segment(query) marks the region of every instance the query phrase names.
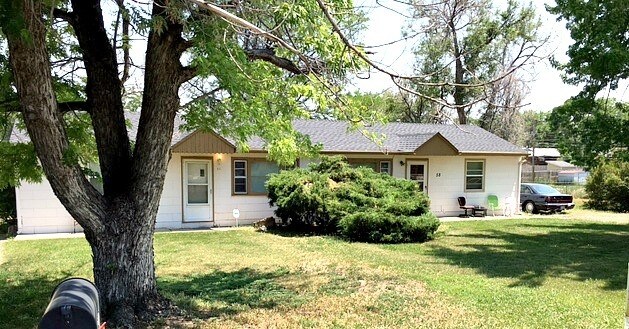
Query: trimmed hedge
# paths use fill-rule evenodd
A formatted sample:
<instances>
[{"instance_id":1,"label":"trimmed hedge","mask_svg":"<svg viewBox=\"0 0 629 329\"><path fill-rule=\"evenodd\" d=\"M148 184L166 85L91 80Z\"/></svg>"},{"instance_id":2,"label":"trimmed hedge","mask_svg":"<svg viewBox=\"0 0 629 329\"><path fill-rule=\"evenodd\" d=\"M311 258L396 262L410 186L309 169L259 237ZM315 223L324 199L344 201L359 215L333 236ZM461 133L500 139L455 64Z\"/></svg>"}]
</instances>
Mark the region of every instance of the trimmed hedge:
<instances>
[{"instance_id":1,"label":"trimmed hedge","mask_svg":"<svg viewBox=\"0 0 629 329\"><path fill-rule=\"evenodd\" d=\"M592 170L585 186L588 196L588 203L585 205L593 209L618 212L629 212L629 162L614 161L602 164Z\"/></svg>"},{"instance_id":2,"label":"trimmed hedge","mask_svg":"<svg viewBox=\"0 0 629 329\"><path fill-rule=\"evenodd\" d=\"M341 155L334 157L324 157L320 163L313 164L307 169L288 170L271 176L267 182L267 188L271 206L276 206L276 215L290 228L305 231L332 234L339 234L350 240L359 241L392 243L424 241L432 238L439 225L438 219L429 212L429 199L414 182L374 172L371 168L352 168Z\"/></svg>"}]
</instances>

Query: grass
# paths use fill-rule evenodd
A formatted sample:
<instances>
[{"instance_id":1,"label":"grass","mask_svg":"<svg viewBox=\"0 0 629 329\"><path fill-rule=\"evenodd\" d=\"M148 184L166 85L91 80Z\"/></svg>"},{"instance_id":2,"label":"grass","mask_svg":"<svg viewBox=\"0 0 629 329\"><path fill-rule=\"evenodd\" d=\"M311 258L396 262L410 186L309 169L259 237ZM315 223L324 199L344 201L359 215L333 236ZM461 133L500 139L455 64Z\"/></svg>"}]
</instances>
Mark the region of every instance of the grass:
<instances>
[{"instance_id":1,"label":"grass","mask_svg":"<svg viewBox=\"0 0 629 329\"><path fill-rule=\"evenodd\" d=\"M223 232L159 233L155 237L158 284L162 292L176 302L188 315L182 318L161 320L155 326L218 328L582 328L616 328L622 326L625 297L629 233L629 217L623 222L607 223L543 216L518 220L478 221L443 223L436 240L422 244L385 245L350 243L327 237L308 237L260 233L247 229ZM11 240L0 243L0 328L32 328L37 322L56 283L67 276L91 276L91 260L88 245L81 239L21 241Z\"/></svg>"}]
</instances>

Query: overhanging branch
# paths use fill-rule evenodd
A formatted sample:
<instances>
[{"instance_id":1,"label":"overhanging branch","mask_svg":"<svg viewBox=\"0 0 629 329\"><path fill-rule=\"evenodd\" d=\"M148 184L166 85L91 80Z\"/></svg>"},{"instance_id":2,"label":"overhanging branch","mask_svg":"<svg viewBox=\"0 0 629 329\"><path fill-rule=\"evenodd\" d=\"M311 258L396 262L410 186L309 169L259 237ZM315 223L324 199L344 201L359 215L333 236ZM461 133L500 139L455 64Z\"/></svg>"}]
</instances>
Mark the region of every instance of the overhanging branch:
<instances>
[{"instance_id":1,"label":"overhanging branch","mask_svg":"<svg viewBox=\"0 0 629 329\"><path fill-rule=\"evenodd\" d=\"M76 111L81 111L89 113L89 108L86 101L71 101L67 102L58 102L57 106L60 113L64 113ZM7 101L0 102L0 109L2 109L6 112L22 112L22 108L18 99L5 100Z\"/></svg>"},{"instance_id":2,"label":"overhanging branch","mask_svg":"<svg viewBox=\"0 0 629 329\"><path fill-rule=\"evenodd\" d=\"M270 63L278 67L286 70L295 74L302 74L307 73L307 70L305 71L301 69L294 63L288 59L281 57L275 55L274 49L270 48L265 48L261 49L245 49L245 53L250 60L262 60Z\"/></svg>"}]
</instances>

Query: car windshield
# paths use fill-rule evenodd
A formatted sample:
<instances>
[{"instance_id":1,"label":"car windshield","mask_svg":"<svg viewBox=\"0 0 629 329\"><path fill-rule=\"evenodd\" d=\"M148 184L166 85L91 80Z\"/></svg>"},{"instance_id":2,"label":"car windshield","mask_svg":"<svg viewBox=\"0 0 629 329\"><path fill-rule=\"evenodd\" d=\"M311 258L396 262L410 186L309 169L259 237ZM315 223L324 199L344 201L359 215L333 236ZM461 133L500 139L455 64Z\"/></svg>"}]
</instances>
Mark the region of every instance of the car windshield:
<instances>
[{"instance_id":1,"label":"car windshield","mask_svg":"<svg viewBox=\"0 0 629 329\"><path fill-rule=\"evenodd\" d=\"M560 192L550 186L546 185L535 185L530 187L537 192L539 194L560 194Z\"/></svg>"}]
</instances>

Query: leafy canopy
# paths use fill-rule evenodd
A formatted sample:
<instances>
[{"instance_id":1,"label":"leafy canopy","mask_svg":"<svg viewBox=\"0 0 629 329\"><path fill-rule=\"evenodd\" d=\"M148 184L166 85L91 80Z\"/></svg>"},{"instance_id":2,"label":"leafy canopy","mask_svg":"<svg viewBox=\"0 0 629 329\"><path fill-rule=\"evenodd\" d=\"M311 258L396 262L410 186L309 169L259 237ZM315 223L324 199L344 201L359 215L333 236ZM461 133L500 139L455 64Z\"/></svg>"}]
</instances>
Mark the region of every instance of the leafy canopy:
<instances>
[{"instance_id":1,"label":"leafy canopy","mask_svg":"<svg viewBox=\"0 0 629 329\"><path fill-rule=\"evenodd\" d=\"M191 44L182 58L182 64L195 69L195 77L183 85L180 91L182 98L180 113L187 123L181 128L209 130L234 138L242 151L248 151L247 142L253 135L265 139L269 157L284 165L293 163L297 156L312 156L318 149L308 138L292 130L291 121L295 118L309 118L321 113L341 119L377 121L366 107L343 98L343 85L348 71L363 68L365 64L348 51L325 17L315 1L254 1L240 2L236 5L219 5L223 9L272 33L298 51L292 51L272 40L221 18L188 1L168 1L169 16L184 26L183 35ZM141 50L150 30L162 31L166 24L161 16L153 16L144 3L130 1L120 8L111 3L103 3L108 31L121 59L125 50L131 50L131 61L138 62L133 70L137 78L124 80L123 99L127 112L141 109L142 84L137 77L147 74L142 66ZM9 64L6 43L0 38L0 123L5 134L0 142L0 187L19 184L19 180L38 181L42 174L33 148L27 139L22 144L9 143L10 130L26 130L22 122ZM83 67L81 50L72 27L62 19L44 16L47 26L47 45L58 103L85 101L85 71ZM69 111L63 116L70 147L64 159L70 164L79 164L89 174L88 164L98 162L90 114ZM347 36L354 39L366 19L349 0L326 1L326 6ZM3 33L20 33L22 24L15 14L19 1L2 0L0 20ZM300 72L293 72L261 58L261 53L292 63ZM71 11L67 1L49 2L49 6ZM131 27L128 35L123 35L119 17L127 19ZM123 72L126 64L121 60L119 71Z\"/></svg>"},{"instance_id":2,"label":"leafy canopy","mask_svg":"<svg viewBox=\"0 0 629 329\"><path fill-rule=\"evenodd\" d=\"M553 60L555 66L564 71L564 81L571 84L585 84L583 92L592 98L601 90L608 86L613 90L618 87L618 82L629 77L629 17L629 2L625 0L556 0L556 5L546 7L549 12L558 16L558 20L564 20L574 42L569 48L567 53L570 58L566 64Z\"/></svg>"},{"instance_id":3,"label":"leafy canopy","mask_svg":"<svg viewBox=\"0 0 629 329\"><path fill-rule=\"evenodd\" d=\"M563 155L567 155L570 161L577 165L593 168L604 160L610 158L618 159L622 161L629 161L629 104L616 101L612 99L600 99L593 101L586 98L568 100L562 105L554 109L548 118L551 129L555 132L557 145Z\"/></svg>"}]
</instances>

